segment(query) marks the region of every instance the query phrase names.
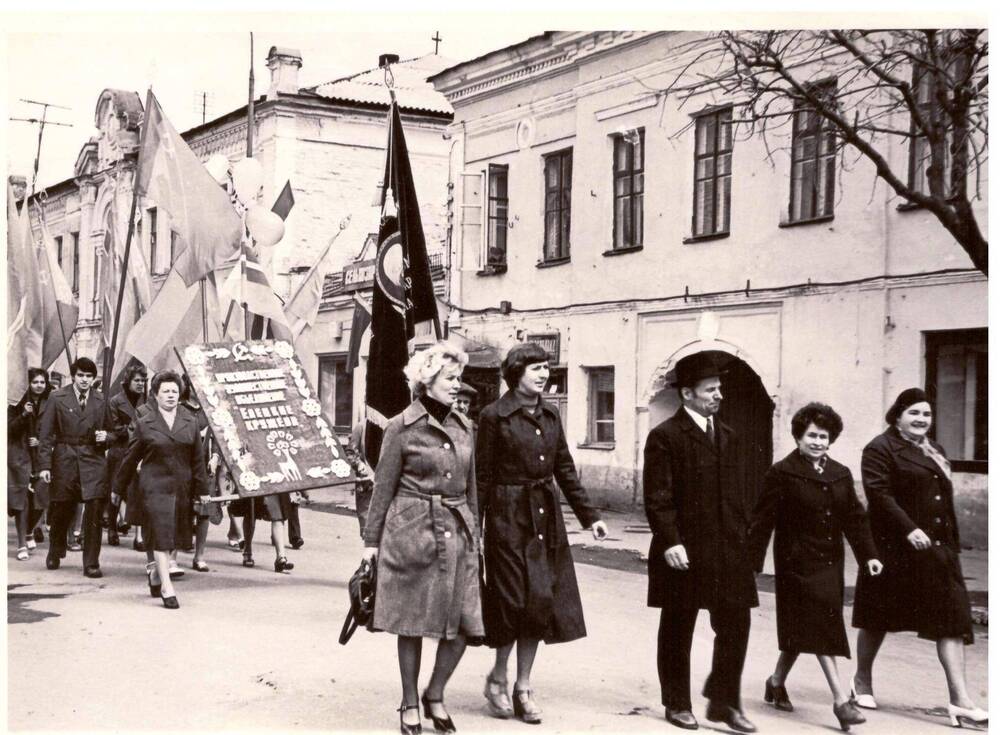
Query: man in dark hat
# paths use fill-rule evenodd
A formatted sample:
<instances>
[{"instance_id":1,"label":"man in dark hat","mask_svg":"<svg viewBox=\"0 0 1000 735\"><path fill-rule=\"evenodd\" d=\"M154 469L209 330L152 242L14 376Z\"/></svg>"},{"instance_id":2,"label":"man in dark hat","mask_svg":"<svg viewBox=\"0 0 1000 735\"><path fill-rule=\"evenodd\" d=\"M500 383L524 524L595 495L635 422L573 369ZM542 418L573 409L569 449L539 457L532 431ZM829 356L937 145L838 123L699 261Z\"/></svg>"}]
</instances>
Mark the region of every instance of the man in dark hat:
<instances>
[{"instance_id":1,"label":"man in dark hat","mask_svg":"<svg viewBox=\"0 0 1000 735\"><path fill-rule=\"evenodd\" d=\"M697 353L683 358L677 363L675 384L683 404L676 413L651 431L646 442L643 478L645 508L653 535L648 560L649 579L648 606L662 608L658 636L657 665L666 720L683 729L698 729L690 699L690 650L698 611L708 609L715 634L712 669L702 692L708 700L706 718L740 732L753 732L757 729L741 712L740 683L750 628L750 609L758 604L753 570L745 550L749 516L744 484L743 459L736 434L716 419L722 397L720 377L723 369L710 353Z\"/></svg>"},{"instance_id":2,"label":"man in dark hat","mask_svg":"<svg viewBox=\"0 0 1000 735\"><path fill-rule=\"evenodd\" d=\"M465 382L461 382L459 390L454 403L454 408L460 412L467 416L470 414L471 406L475 400L478 393L477 389Z\"/></svg>"}]
</instances>

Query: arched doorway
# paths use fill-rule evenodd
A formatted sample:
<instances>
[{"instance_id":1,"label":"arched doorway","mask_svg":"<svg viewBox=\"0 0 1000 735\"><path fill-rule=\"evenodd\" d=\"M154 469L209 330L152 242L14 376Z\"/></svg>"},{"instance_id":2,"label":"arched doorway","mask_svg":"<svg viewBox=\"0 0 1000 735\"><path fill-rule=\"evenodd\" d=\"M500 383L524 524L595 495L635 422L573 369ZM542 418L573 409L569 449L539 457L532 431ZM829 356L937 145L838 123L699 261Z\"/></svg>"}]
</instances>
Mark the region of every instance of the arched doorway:
<instances>
[{"instance_id":1,"label":"arched doorway","mask_svg":"<svg viewBox=\"0 0 1000 735\"><path fill-rule=\"evenodd\" d=\"M725 373L722 377L723 400L719 414L719 419L734 430L741 439L741 446L745 454L745 485L749 496L747 500L752 506L762 486L763 475L773 462L773 414L775 405L768 394L759 376L747 362L727 352L708 350L724 367ZM673 382L673 369L664 376L664 386L651 398L649 405L649 428L654 427L674 414L681 404L677 389L669 385Z\"/></svg>"}]
</instances>

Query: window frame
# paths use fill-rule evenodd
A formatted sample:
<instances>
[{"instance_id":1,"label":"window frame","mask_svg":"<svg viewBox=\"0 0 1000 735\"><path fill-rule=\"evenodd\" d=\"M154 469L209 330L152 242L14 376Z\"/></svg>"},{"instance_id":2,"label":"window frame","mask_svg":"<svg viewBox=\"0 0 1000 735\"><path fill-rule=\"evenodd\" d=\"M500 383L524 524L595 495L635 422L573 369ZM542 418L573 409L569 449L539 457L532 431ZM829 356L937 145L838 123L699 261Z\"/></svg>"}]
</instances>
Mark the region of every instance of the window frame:
<instances>
[{"instance_id":1,"label":"window frame","mask_svg":"<svg viewBox=\"0 0 1000 735\"><path fill-rule=\"evenodd\" d=\"M911 115L910 126L911 137L908 153L908 168L907 183L910 188L928 196L932 195L926 176L926 167L930 165L930 143L925 134L921 133ZM911 88L914 94L916 106L926 120L933 121L935 108L939 111L937 117L946 118L947 112L936 103L933 86L934 78L930 70L924 69L919 62L915 62L912 69ZM949 174L951 166L951 132L946 135L944 184L947 188L946 196L951 197L951 183ZM920 170L921 175L919 184L917 183L918 171L918 158L921 152L925 155ZM926 86L927 100L921 101L922 94ZM957 64L958 59L951 59L951 65Z\"/></svg>"},{"instance_id":2,"label":"window frame","mask_svg":"<svg viewBox=\"0 0 1000 735\"><path fill-rule=\"evenodd\" d=\"M63 255L64 257L63 248L63 237L64 236L60 235L53 238L56 246L57 264L61 271L63 268Z\"/></svg>"},{"instance_id":3,"label":"window frame","mask_svg":"<svg viewBox=\"0 0 1000 735\"><path fill-rule=\"evenodd\" d=\"M483 257L483 267L485 271L495 272L506 271L508 259L508 228L510 203L509 172L509 164L489 163L484 173L485 195L484 217L485 221L485 251ZM505 196L501 197L492 195L492 185L494 177L503 177ZM500 249L496 244L499 235L502 231L503 237L502 258L491 259L491 251L495 248ZM493 214L493 205L496 201L497 215ZM503 210L503 217L498 216L501 209Z\"/></svg>"},{"instance_id":4,"label":"window frame","mask_svg":"<svg viewBox=\"0 0 1000 735\"><path fill-rule=\"evenodd\" d=\"M794 102L792 112L792 134L790 152L790 181L787 225L831 220L835 217L834 197L836 185L836 161L838 149L835 130L832 124L816 111L806 106L804 102ZM825 182L825 210L818 213L820 186L813 186L810 192L809 216L795 216L795 198L797 183L806 180L803 176L796 178L796 164L811 162L817 171L813 181L820 182L819 171L829 167L828 177ZM838 87L836 78L830 78L808 85L809 91L820 95L836 97ZM796 159L796 152L800 139L807 137L817 137L813 156ZM800 192L799 211L803 209L804 192ZM830 148L824 149L823 140L828 139ZM801 120L803 115L807 121L804 132Z\"/></svg>"},{"instance_id":5,"label":"window frame","mask_svg":"<svg viewBox=\"0 0 1000 735\"><path fill-rule=\"evenodd\" d=\"M542 155L543 201L543 228L542 263L564 262L571 259L572 223L572 197L573 147L568 147ZM558 240L556 252L550 255L548 246L550 232L549 219L552 214L557 215L559 223L556 235ZM557 170L557 182L554 188L549 186L549 163L555 163ZM550 195L556 197L557 207L550 208L549 203ZM565 241L563 241L563 218L567 220L565 228ZM568 163L568 176L564 163Z\"/></svg>"},{"instance_id":6,"label":"window frame","mask_svg":"<svg viewBox=\"0 0 1000 735\"><path fill-rule=\"evenodd\" d=\"M317 393L321 406L326 406L325 394L326 382L324 378L324 365L332 365L333 369L330 375L333 391L331 404L333 413L327 417L336 432L340 434L345 434L350 432L352 428L354 405L354 383L353 373L347 370L349 354L345 352L338 352L334 353L323 353L317 354ZM347 420L346 424L337 423L337 389L338 365L343 365L343 373L351 383L348 395Z\"/></svg>"},{"instance_id":7,"label":"window frame","mask_svg":"<svg viewBox=\"0 0 1000 735\"><path fill-rule=\"evenodd\" d=\"M611 252L618 252L641 249L643 245L644 224L645 162L645 147L644 126L636 128L638 134L641 163L640 168L635 168L635 145L626 140L626 134L618 133L612 136L612 225ZM618 227L618 201L628 198L632 217L632 241L627 243L623 242L619 243L617 239ZM622 144L630 149L627 156L628 167L622 171L618 170L619 148ZM629 193L621 195L617 194L618 180L630 179ZM636 178L642 182L641 191L636 193Z\"/></svg>"},{"instance_id":8,"label":"window frame","mask_svg":"<svg viewBox=\"0 0 1000 735\"><path fill-rule=\"evenodd\" d=\"M615 381L615 365L602 365L600 366L584 366L583 368L587 375L587 422L586 441L579 446L610 449L615 447L616 443L615 420L616 400ZM601 382L610 379L611 409L610 415L603 418L599 416L600 403L599 394L608 392L600 390ZM601 439L599 429L601 424L610 424L612 439Z\"/></svg>"},{"instance_id":9,"label":"window frame","mask_svg":"<svg viewBox=\"0 0 1000 735\"><path fill-rule=\"evenodd\" d=\"M925 383L934 413L935 420L932 425L930 436L936 440L938 424L937 396L938 392L938 355L940 348L955 345L969 346L975 344L986 344L988 360L988 327L978 328L928 331L924 332L925 350ZM962 459L949 457L953 470L957 472L980 474L988 474L988 459ZM981 407L987 416L984 423L987 433L987 455L988 457L988 367L986 376L977 376L977 380L982 380L987 388L985 404Z\"/></svg>"},{"instance_id":10,"label":"window frame","mask_svg":"<svg viewBox=\"0 0 1000 735\"><path fill-rule=\"evenodd\" d=\"M733 105L729 104L706 109L694 116L694 146L693 150L694 166L692 201L692 220L690 241L728 237L731 231L732 195L733 124L732 119ZM699 182L713 181L712 214L713 227L711 232L699 232ZM699 125L710 118L715 118L715 136L711 153L701 155L698 150L699 133ZM729 181L729 191L725 198L725 228L719 228L720 213L718 205L718 186L724 179ZM720 122L723 115L728 116L728 148L724 149L720 148L721 127ZM712 175L699 178L699 162L712 159ZM719 174L720 158L725 155L729 156L728 174Z\"/></svg>"},{"instance_id":11,"label":"window frame","mask_svg":"<svg viewBox=\"0 0 1000 735\"><path fill-rule=\"evenodd\" d=\"M72 292L74 297L79 299L80 287L80 253L79 232L70 233L72 240L73 263L72 282Z\"/></svg>"}]
</instances>

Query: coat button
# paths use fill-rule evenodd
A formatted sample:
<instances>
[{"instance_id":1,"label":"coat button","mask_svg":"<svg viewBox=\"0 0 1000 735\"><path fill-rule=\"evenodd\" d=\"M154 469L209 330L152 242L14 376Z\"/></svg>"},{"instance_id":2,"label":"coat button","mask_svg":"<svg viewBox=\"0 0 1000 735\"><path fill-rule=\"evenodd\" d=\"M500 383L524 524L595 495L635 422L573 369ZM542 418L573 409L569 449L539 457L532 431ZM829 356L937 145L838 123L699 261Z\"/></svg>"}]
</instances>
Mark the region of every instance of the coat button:
<instances>
[{"instance_id":1,"label":"coat button","mask_svg":"<svg viewBox=\"0 0 1000 735\"><path fill-rule=\"evenodd\" d=\"M447 479L451 479L452 478L452 474L451 472L447 472L446 471L445 476Z\"/></svg>"},{"instance_id":2,"label":"coat button","mask_svg":"<svg viewBox=\"0 0 1000 735\"><path fill-rule=\"evenodd\" d=\"M544 507L539 509L539 514L542 515L545 513Z\"/></svg>"},{"instance_id":3,"label":"coat button","mask_svg":"<svg viewBox=\"0 0 1000 735\"><path fill-rule=\"evenodd\" d=\"M540 461L544 461L545 459L544 455L539 455L539 457Z\"/></svg>"},{"instance_id":4,"label":"coat button","mask_svg":"<svg viewBox=\"0 0 1000 735\"><path fill-rule=\"evenodd\" d=\"M832 515L832 511L831 510L827 510L826 512L826 516L830 516Z\"/></svg>"},{"instance_id":5,"label":"coat button","mask_svg":"<svg viewBox=\"0 0 1000 735\"><path fill-rule=\"evenodd\" d=\"M450 531L446 531L444 534L444 537L447 538L451 538L451 534L452 535Z\"/></svg>"},{"instance_id":6,"label":"coat button","mask_svg":"<svg viewBox=\"0 0 1000 735\"><path fill-rule=\"evenodd\" d=\"M935 495L934 498L936 501L940 501L941 500L941 496L939 495Z\"/></svg>"},{"instance_id":7,"label":"coat button","mask_svg":"<svg viewBox=\"0 0 1000 735\"><path fill-rule=\"evenodd\" d=\"M450 449L451 447L450 443L447 443L443 444L443 449Z\"/></svg>"},{"instance_id":8,"label":"coat button","mask_svg":"<svg viewBox=\"0 0 1000 735\"><path fill-rule=\"evenodd\" d=\"M538 538L539 540L543 540L543 534L538 534Z\"/></svg>"},{"instance_id":9,"label":"coat button","mask_svg":"<svg viewBox=\"0 0 1000 735\"><path fill-rule=\"evenodd\" d=\"M934 544L934 546L941 546L941 541L935 541Z\"/></svg>"},{"instance_id":10,"label":"coat button","mask_svg":"<svg viewBox=\"0 0 1000 735\"><path fill-rule=\"evenodd\" d=\"M542 434L541 430L536 428L535 433L540 436Z\"/></svg>"},{"instance_id":11,"label":"coat button","mask_svg":"<svg viewBox=\"0 0 1000 735\"><path fill-rule=\"evenodd\" d=\"M940 517L936 517L934 520L934 522L938 524L941 523L941 519Z\"/></svg>"}]
</instances>

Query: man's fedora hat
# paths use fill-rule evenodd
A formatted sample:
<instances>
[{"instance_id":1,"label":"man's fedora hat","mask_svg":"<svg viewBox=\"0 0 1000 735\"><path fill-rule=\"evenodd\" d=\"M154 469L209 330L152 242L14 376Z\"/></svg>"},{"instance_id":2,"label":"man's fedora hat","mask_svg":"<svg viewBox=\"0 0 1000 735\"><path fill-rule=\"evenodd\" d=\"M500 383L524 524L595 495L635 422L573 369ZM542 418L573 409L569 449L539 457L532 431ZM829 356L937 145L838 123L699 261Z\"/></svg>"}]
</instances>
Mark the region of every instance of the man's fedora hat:
<instances>
[{"instance_id":1,"label":"man's fedora hat","mask_svg":"<svg viewBox=\"0 0 1000 735\"><path fill-rule=\"evenodd\" d=\"M478 390L472 386L462 381L457 395L467 395L471 398L475 398L478 394Z\"/></svg>"},{"instance_id":2,"label":"man's fedora hat","mask_svg":"<svg viewBox=\"0 0 1000 735\"><path fill-rule=\"evenodd\" d=\"M699 352L684 357L678 361L675 367L675 377L672 386L680 388L685 387L693 388L700 381L708 378L721 377L725 372L723 365L715 356L707 352Z\"/></svg>"}]
</instances>

